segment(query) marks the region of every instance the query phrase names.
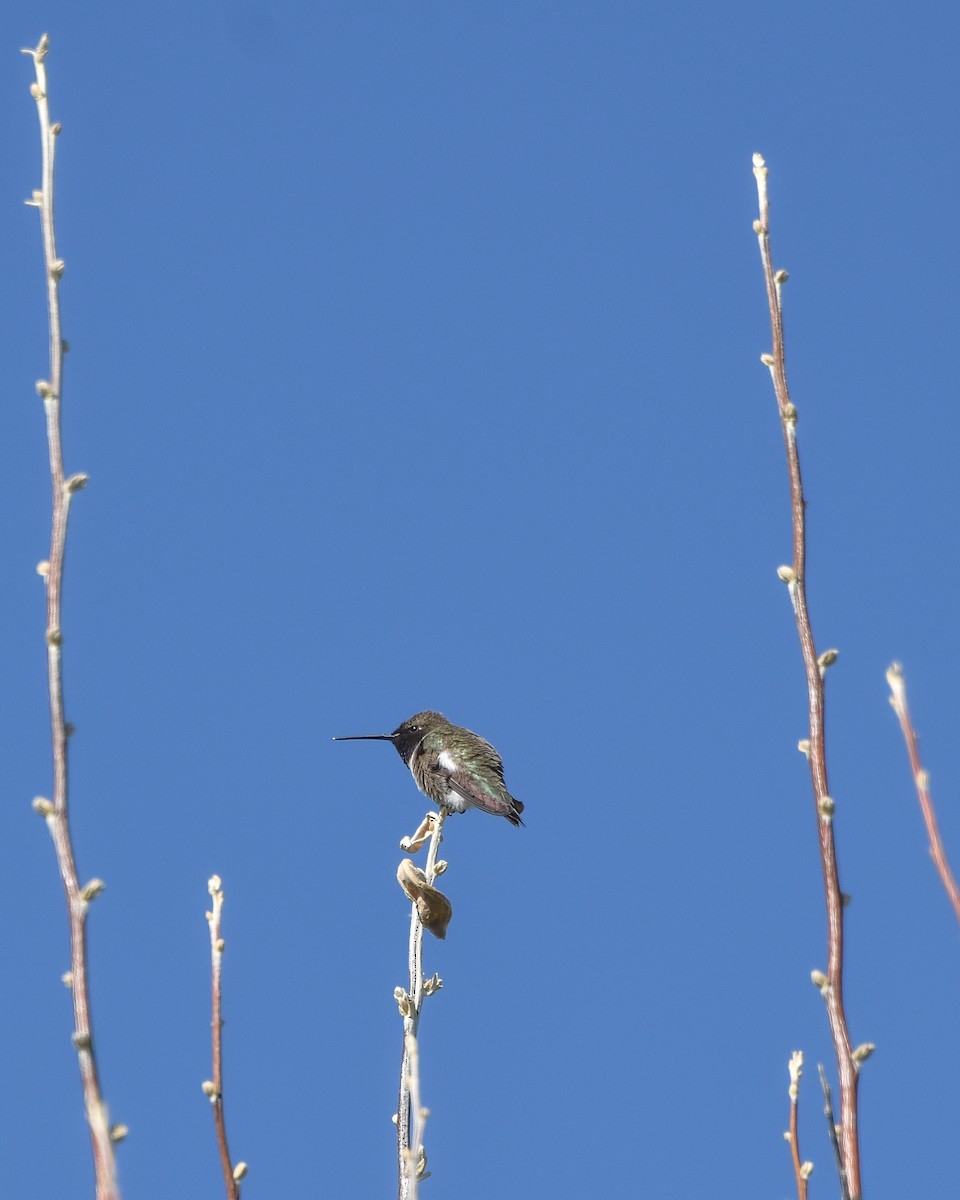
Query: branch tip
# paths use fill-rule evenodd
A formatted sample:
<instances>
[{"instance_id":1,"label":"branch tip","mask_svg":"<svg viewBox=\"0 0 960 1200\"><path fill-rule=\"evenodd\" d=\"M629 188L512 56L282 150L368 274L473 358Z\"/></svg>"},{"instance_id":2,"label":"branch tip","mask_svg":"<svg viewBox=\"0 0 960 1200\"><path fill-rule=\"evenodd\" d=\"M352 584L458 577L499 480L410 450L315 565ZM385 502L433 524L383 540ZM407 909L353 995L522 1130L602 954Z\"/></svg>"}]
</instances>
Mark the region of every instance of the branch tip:
<instances>
[{"instance_id":1,"label":"branch tip","mask_svg":"<svg viewBox=\"0 0 960 1200\"><path fill-rule=\"evenodd\" d=\"M889 700L896 714L904 740L919 802L929 841L929 850L942 884L954 909L956 916L960 921L960 889L953 875L942 840L933 800L929 790L930 778L921 761L918 736L910 715L906 694L905 681L901 664L895 661L888 670L886 676L891 692Z\"/></svg>"}]
</instances>

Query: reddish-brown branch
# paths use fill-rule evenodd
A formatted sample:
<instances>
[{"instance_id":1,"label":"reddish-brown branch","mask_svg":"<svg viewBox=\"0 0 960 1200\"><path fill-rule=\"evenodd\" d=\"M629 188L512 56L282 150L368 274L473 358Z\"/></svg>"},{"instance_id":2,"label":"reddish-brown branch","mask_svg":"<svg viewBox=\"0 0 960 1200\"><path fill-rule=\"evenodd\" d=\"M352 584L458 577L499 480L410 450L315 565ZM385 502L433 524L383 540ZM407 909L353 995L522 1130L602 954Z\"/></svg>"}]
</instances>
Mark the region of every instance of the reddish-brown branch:
<instances>
[{"instance_id":1,"label":"reddish-brown branch","mask_svg":"<svg viewBox=\"0 0 960 1200\"><path fill-rule=\"evenodd\" d=\"M65 476L61 440L61 394L65 346L62 337L58 286L65 266L57 256L54 219L54 158L60 126L50 122L45 61L50 41L45 34L36 48L23 51L33 59L36 79L30 90L37 104L42 146L42 186L29 201L40 213L48 308L50 376L36 385L44 404L52 491L51 541L49 559L38 568L46 584L47 617L45 634L52 743L53 801L38 798L33 805L45 818L53 839L68 910L72 969L67 979L71 989L74 1012L73 1043L77 1051L86 1113L91 1133L97 1200L119 1200L114 1147L116 1132L111 1129L100 1085L94 1049L86 942L86 920L90 903L104 887L99 879L80 886L69 822L67 752L69 732L64 709L62 653L62 585L69 511L73 495L86 484L86 475Z\"/></svg>"},{"instance_id":2,"label":"reddish-brown branch","mask_svg":"<svg viewBox=\"0 0 960 1200\"><path fill-rule=\"evenodd\" d=\"M762 359L771 371L784 438L790 485L793 535L793 562L791 568L781 568L780 575L787 584L794 609L807 683L810 734L807 754L814 795L825 892L828 949L827 978L822 989L837 1060L840 1086L841 1148L852 1200L860 1198L858 1115L858 1065L854 1057L843 1003L843 926L844 906L838 873L833 824L834 805L829 792L826 761L824 715L824 678L827 662L818 657L811 626L806 593L806 544L805 505L796 433L797 411L790 398L786 374L781 292L787 274L774 270L770 248L767 170L761 155L753 156L759 196L759 220L753 224L758 237L771 321L773 352Z\"/></svg>"},{"instance_id":3,"label":"reddish-brown branch","mask_svg":"<svg viewBox=\"0 0 960 1200\"><path fill-rule=\"evenodd\" d=\"M212 1042L212 1079L203 1084L203 1090L210 1100L213 1113L217 1143L227 1200L239 1200L241 1180L246 1173L246 1163L233 1165L228 1146L223 1097L222 1010L222 963L224 944L221 932L221 924L224 895L219 876L214 875L208 882L208 890L212 899L212 911L207 912L211 946Z\"/></svg>"},{"instance_id":4,"label":"reddish-brown branch","mask_svg":"<svg viewBox=\"0 0 960 1200\"><path fill-rule=\"evenodd\" d=\"M796 1183L798 1200L807 1200L808 1190L808 1178L812 1167L802 1161L799 1146L799 1124L798 1120L799 1100L799 1086L802 1073L803 1056L801 1052L794 1052L789 1063L790 1081L789 1095L790 1103L790 1118L787 1139L790 1144L792 1161Z\"/></svg>"},{"instance_id":5,"label":"reddish-brown branch","mask_svg":"<svg viewBox=\"0 0 960 1200\"><path fill-rule=\"evenodd\" d=\"M915 785L930 843L930 854L959 921L960 919L960 891L950 868L943 845L929 787L929 779L920 759L917 735L913 726L907 702L904 677L899 663L893 663L887 672L887 680L891 690L890 701L899 721L909 757Z\"/></svg>"}]
</instances>

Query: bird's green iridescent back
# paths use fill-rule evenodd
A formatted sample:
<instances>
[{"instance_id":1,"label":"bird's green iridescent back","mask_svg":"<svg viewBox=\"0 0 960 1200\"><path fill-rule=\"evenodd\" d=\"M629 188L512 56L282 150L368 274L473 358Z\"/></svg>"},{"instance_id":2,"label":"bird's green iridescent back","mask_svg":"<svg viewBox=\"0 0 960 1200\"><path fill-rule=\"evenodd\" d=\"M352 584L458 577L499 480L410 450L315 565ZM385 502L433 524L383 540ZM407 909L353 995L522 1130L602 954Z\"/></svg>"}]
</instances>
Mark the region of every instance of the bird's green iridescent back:
<instances>
[{"instance_id":1,"label":"bird's green iridescent back","mask_svg":"<svg viewBox=\"0 0 960 1200\"><path fill-rule=\"evenodd\" d=\"M462 811L469 807L475 807L492 814L506 816L514 825L522 823L519 816L524 806L512 796L504 783L502 760L493 746L479 735L444 720L426 731L416 751L412 765L418 785L435 802Z\"/></svg>"}]
</instances>

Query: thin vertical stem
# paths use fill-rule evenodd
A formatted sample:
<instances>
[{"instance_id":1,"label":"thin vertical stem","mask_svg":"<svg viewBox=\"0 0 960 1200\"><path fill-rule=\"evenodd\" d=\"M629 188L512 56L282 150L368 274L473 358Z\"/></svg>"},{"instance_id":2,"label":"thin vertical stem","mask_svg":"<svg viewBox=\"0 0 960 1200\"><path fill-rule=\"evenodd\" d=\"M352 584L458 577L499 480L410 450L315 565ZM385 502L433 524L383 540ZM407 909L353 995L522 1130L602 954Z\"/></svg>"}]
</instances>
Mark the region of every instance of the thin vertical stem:
<instances>
[{"instance_id":1,"label":"thin vertical stem","mask_svg":"<svg viewBox=\"0 0 960 1200\"><path fill-rule=\"evenodd\" d=\"M793 1052L789 1063L790 1085L789 1091L790 1109L789 1127L787 1138L790 1145L798 1200L807 1200L808 1192L808 1182L811 1166L802 1161L799 1144L799 1098L800 1080L802 1076L803 1056L801 1051Z\"/></svg>"},{"instance_id":2,"label":"thin vertical stem","mask_svg":"<svg viewBox=\"0 0 960 1200\"><path fill-rule=\"evenodd\" d=\"M419 1093L419 1079L417 1039L420 1018L425 991L422 967L423 939L423 926L415 900L412 904L409 940L409 1000L403 1015L404 1039L401 1065L397 1117L398 1163L398 1200L417 1200L417 1172L421 1146L411 1144L411 1118L419 1125L420 1112L413 1112L411 1080L416 1070L415 1089ZM442 838L443 826L449 810L442 807L433 821L425 870L426 883L433 885L437 875L437 857Z\"/></svg>"},{"instance_id":3,"label":"thin vertical stem","mask_svg":"<svg viewBox=\"0 0 960 1200\"><path fill-rule=\"evenodd\" d=\"M36 48L22 51L33 59L36 78L30 89L37 104L42 147L42 185L29 202L40 212L48 312L50 375L36 386L44 404L52 491L51 541L49 559L38 568L46 584L46 641L53 769L53 800L36 799L33 806L44 816L53 839L68 910L72 967L68 979L73 997L74 1019L73 1043L77 1051L87 1120L90 1128L95 1172L97 1200L119 1200L113 1137L100 1084L94 1048L86 942L86 920L90 902L104 889L99 879L80 886L69 823L67 752L69 728L65 719L62 654L62 587L69 511L72 498L87 482L86 475L64 476L61 433L61 401L65 344L62 337L59 290L64 264L57 254L54 218L54 171L56 142L62 127L50 121L45 61L50 39L44 34Z\"/></svg>"},{"instance_id":4,"label":"thin vertical stem","mask_svg":"<svg viewBox=\"0 0 960 1200\"><path fill-rule=\"evenodd\" d=\"M893 663L887 672L887 680L891 690L890 702L898 718L907 749L918 797L930 844L930 853L941 881L957 916L960 921L960 890L951 870L943 844L929 786L929 778L920 758L917 735L912 722L906 696L905 681L900 663Z\"/></svg>"},{"instance_id":5,"label":"thin vertical stem","mask_svg":"<svg viewBox=\"0 0 960 1200\"><path fill-rule=\"evenodd\" d=\"M859 1071L848 1030L843 998L844 936L844 903L839 880L833 824L834 804L829 792L825 744L825 670L837 656L830 652L818 658L811 625L806 592L806 540L805 505L797 440L797 410L790 397L786 373L781 291L787 273L774 270L770 248L767 168L761 155L753 156L759 201L759 218L753 225L758 238L769 309L773 342L772 353L762 357L771 372L783 432L790 485L793 537L793 566L779 569L781 577L787 584L794 611L807 683L809 720L808 760L816 810L819 844L824 882L827 923L827 977L820 989L824 999L836 1055L840 1087L841 1149L852 1200L859 1200L861 1192L858 1117L858 1093Z\"/></svg>"},{"instance_id":6,"label":"thin vertical stem","mask_svg":"<svg viewBox=\"0 0 960 1200\"><path fill-rule=\"evenodd\" d=\"M204 1083L203 1089L210 1101L213 1113L216 1136L227 1200L239 1200L241 1180L246 1173L246 1163L233 1165L229 1151L223 1102L222 993L222 963L225 944L222 934L222 912L224 897L221 878L215 874L208 882L208 890L212 900L212 910L207 913L211 946L212 1046L212 1079Z\"/></svg>"},{"instance_id":7,"label":"thin vertical stem","mask_svg":"<svg viewBox=\"0 0 960 1200\"><path fill-rule=\"evenodd\" d=\"M834 1118L831 1089L822 1064L818 1064L818 1071L824 1099L824 1116L826 1120L828 1136L832 1147L840 1185L840 1200L851 1200L846 1175L844 1160L838 1136L838 1128Z\"/></svg>"}]
</instances>

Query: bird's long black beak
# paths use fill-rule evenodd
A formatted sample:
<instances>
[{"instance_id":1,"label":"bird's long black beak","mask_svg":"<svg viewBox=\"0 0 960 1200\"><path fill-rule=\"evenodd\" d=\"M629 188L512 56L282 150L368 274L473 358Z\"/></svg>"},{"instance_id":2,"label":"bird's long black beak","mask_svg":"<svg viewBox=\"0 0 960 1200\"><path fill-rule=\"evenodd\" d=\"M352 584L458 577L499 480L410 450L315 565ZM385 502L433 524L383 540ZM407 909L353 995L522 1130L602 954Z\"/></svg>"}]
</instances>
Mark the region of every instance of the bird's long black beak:
<instances>
[{"instance_id":1,"label":"bird's long black beak","mask_svg":"<svg viewBox=\"0 0 960 1200\"><path fill-rule=\"evenodd\" d=\"M395 734L379 734L377 735L358 735L336 736L331 740L378 740L395 741Z\"/></svg>"}]
</instances>

